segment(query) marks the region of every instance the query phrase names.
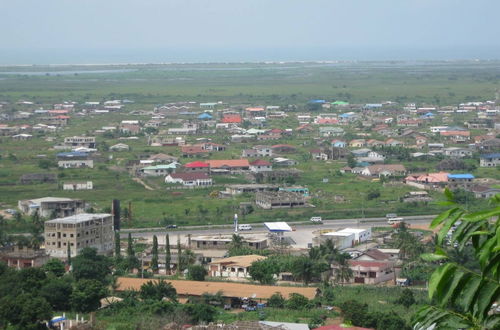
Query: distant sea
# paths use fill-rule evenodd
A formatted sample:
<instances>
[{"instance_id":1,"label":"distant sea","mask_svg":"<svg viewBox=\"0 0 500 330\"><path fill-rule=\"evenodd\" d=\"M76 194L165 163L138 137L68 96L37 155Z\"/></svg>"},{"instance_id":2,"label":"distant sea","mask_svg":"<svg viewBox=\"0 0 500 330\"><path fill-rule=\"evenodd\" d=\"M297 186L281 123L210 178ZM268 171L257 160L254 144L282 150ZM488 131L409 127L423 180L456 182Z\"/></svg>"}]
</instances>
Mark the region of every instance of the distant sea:
<instances>
[{"instance_id":1,"label":"distant sea","mask_svg":"<svg viewBox=\"0 0 500 330\"><path fill-rule=\"evenodd\" d=\"M443 60L500 60L500 49L494 49L486 47L473 47L458 49L390 49L386 48L368 49L337 49L313 48L245 49L132 49L128 48L118 49L18 49L0 49L0 66L19 65L28 65L113 64L162 63L211 63L284 61L288 62L297 61L387 61L391 60L410 61Z\"/></svg>"}]
</instances>

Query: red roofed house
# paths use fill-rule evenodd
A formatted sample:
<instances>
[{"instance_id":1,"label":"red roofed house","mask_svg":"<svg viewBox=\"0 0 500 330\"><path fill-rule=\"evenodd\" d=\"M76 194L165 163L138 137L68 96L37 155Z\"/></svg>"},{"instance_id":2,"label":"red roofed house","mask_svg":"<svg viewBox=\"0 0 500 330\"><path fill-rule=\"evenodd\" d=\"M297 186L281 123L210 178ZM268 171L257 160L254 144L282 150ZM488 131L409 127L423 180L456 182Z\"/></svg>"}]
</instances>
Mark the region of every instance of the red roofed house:
<instances>
[{"instance_id":1,"label":"red roofed house","mask_svg":"<svg viewBox=\"0 0 500 330\"><path fill-rule=\"evenodd\" d=\"M212 186L212 179L205 173L173 173L165 176L165 183L180 183L185 186Z\"/></svg>"},{"instance_id":2,"label":"red roofed house","mask_svg":"<svg viewBox=\"0 0 500 330\"><path fill-rule=\"evenodd\" d=\"M270 162L263 160L257 159L259 160L257 160L250 162L250 171L254 172L255 173L261 172L272 171L272 165Z\"/></svg>"},{"instance_id":3,"label":"red roofed house","mask_svg":"<svg viewBox=\"0 0 500 330\"><path fill-rule=\"evenodd\" d=\"M279 145L275 145L271 146L272 150L276 153L291 153L296 152L296 148L294 146L285 144L277 144Z\"/></svg>"},{"instance_id":4,"label":"red roofed house","mask_svg":"<svg viewBox=\"0 0 500 330\"><path fill-rule=\"evenodd\" d=\"M250 108L246 108L245 110L248 115L252 117L264 117L265 115L265 109L262 107L248 107Z\"/></svg>"},{"instance_id":5,"label":"red roofed house","mask_svg":"<svg viewBox=\"0 0 500 330\"><path fill-rule=\"evenodd\" d=\"M439 136L450 139L454 142L457 143L464 143L469 140L470 140L470 131L454 130L456 131L441 131Z\"/></svg>"},{"instance_id":6,"label":"red roofed house","mask_svg":"<svg viewBox=\"0 0 500 330\"><path fill-rule=\"evenodd\" d=\"M242 119L240 115L238 114L224 114L222 119L221 122L222 123L233 123L238 124L242 123Z\"/></svg>"},{"instance_id":7,"label":"red roofed house","mask_svg":"<svg viewBox=\"0 0 500 330\"><path fill-rule=\"evenodd\" d=\"M228 172L241 171L248 170L250 165L247 159L233 159L229 160L207 160L206 163L209 164L211 173L212 172Z\"/></svg>"},{"instance_id":8,"label":"red roofed house","mask_svg":"<svg viewBox=\"0 0 500 330\"><path fill-rule=\"evenodd\" d=\"M181 152L183 157L196 157L205 156L209 154L209 151L204 149L199 145L194 145L196 146L181 146Z\"/></svg>"},{"instance_id":9,"label":"red roofed house","mask_svg":"<svg viewBox=\"0 0 500 330\"><path fill-rule=\"evenodd\" d=\"M206 163L199 161L193 161L195 162L188 163L184 165L184 172L201 172L208 173L209 171L209 165Z\"/></svg>"}]
</instances>

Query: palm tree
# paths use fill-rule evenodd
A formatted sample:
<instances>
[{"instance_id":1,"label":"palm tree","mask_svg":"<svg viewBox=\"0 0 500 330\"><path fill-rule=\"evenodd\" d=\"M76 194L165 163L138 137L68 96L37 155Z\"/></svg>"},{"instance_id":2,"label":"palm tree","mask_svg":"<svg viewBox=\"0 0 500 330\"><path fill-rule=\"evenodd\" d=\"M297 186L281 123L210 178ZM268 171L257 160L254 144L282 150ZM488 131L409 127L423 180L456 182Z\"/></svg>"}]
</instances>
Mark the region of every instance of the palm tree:
<instances>
[{"instance_id":1,"label":"palm tree","mask_svg":"<svg viewBox=\"0 0 500 330\"><path fill-rule=\"evenodd\" d=\"M237 234L233 234L232 236L232 240L230 244L232 249L241 249L243 246L243 240L242 236L241 236Z\"/></svg>"},{"instance_id":2,"label":"palm tree","mask_svg":"<svg viewBox=\"0 0 500 330\"><path fill-rule=\"evenodd\" d=\"M335 273L334 278L336 283L339 284L348 283L353 277L353 272L349 265L348 260L349 259L343 259L342 261L337 263L338 267L338 268L335 269Z\"/></svg>"}]
</instances>

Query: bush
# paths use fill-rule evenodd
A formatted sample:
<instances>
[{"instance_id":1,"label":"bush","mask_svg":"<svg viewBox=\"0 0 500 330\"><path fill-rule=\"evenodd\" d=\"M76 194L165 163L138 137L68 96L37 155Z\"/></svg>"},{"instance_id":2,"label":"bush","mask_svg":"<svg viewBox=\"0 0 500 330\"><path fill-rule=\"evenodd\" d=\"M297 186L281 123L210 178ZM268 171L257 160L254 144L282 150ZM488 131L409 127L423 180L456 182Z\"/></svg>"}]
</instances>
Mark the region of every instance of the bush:
<instances>
[{"instance_id":1,"label":"bush","mask_svg":"<svg viewBox=\"0 0 500 330\"><path fill-rule=\"evenodd\" d=\"M205 268L201 265L190 265L188 268L188 272L187 277L189 280L200 281L204 281L207 274L207 272Z\"/></svg>"},{"instance_id":2,"label":"bush","mask_svg":"<svg viewBox=\"0 0 500 330\"><path fill-rule=\"evenodd\" d=\"M308 309L311 307L310 302L308 298L300 294L296 293L291 293L290 296L289 300L285 304L287 308L295 310Z\"/></svg>"},{"instance_id":3,"label":"bush","mask_svg":"<svg viewBox=\"0 0 500 330\"><path fill-rule=\"evenodd\" d=\"M276 292L270 297L267 303L267 304L269 307L282 308L285 306L286 301L284 297L278 292Z\"/></svg>"}]
</instances>

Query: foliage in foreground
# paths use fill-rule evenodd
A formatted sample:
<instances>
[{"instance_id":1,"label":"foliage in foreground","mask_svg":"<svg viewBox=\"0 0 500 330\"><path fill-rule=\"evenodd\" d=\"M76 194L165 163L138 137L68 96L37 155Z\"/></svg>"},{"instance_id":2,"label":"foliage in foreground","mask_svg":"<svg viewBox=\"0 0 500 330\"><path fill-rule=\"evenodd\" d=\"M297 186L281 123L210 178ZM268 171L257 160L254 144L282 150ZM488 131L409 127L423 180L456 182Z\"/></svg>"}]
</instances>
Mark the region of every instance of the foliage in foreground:
<instances>
[{"instance_id":1,"label":"foliage in foreground","mask_svg":"<svg viewBox=\"0 0 500 330\"><path fill-rule=\"evenodd\" d=\"M500 329L500 317L492 313L491 309L494 302L500 300L500 194L491 199L492 207L479 212L471 213L455 203L453 194L449 191L444 191L452 208L436 217L431 224L431 228L442 226L438 234L436 249L434 253L422 255L425 260L442 263L432 274L429 285L429 295L435 304L423 307L416 315L414 321L415 329L425 329L434 324L440 329L455 329L459 328L476 329ZM473 270L451 258L443 247L451 227L455 228L450 240L450 244L457 244L459 250L465 249L466 245L471 244L476 258L479 262L479 272Z\"/></svg>"}]
</instances>

